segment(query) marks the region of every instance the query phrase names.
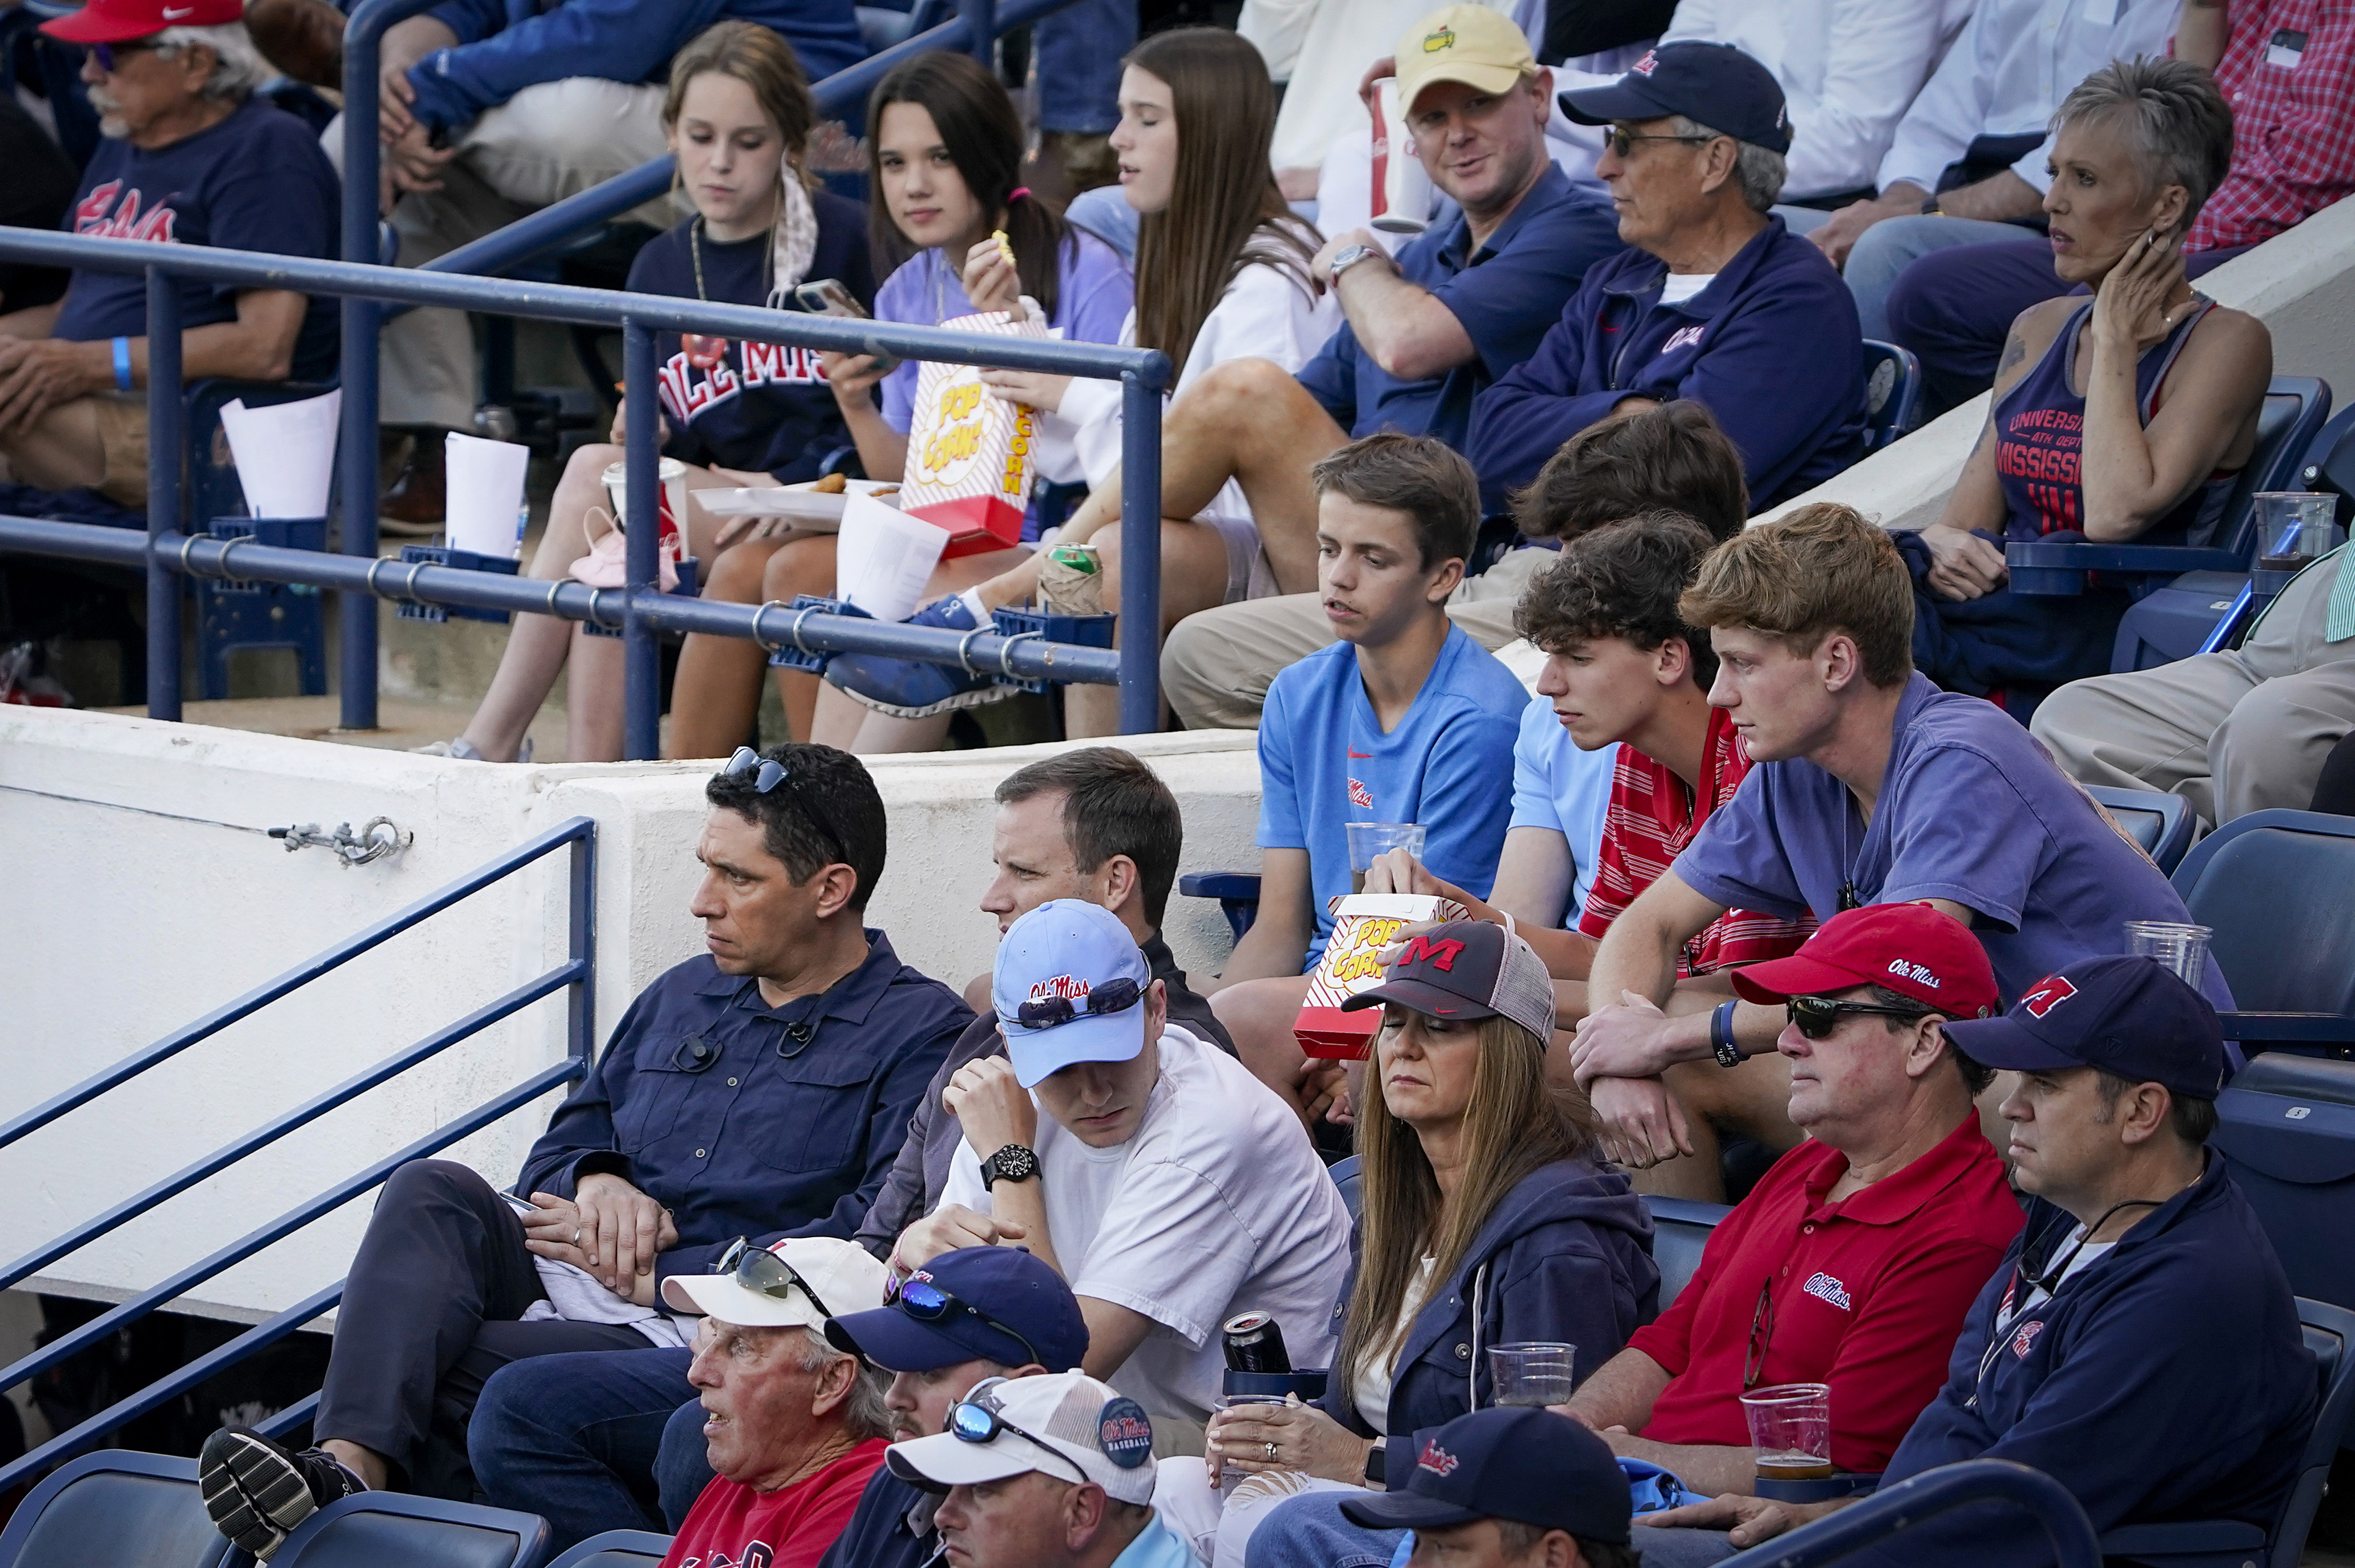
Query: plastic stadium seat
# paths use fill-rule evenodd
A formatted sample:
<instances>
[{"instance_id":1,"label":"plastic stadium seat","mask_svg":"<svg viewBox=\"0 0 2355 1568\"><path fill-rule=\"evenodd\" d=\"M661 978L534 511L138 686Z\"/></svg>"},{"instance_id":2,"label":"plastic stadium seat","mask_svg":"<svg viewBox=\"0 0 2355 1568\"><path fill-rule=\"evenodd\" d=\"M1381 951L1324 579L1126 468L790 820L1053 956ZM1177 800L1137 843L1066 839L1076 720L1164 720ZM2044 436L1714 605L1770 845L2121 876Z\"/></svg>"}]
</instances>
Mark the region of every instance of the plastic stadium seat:
<instances>
[{"instance_id":1,"label":"plastic stadium seat","mask_svg":"<svg viewBox=\"0 0 2355 1568\"><path fill-rule=\"evenodd\" d=\"M549 1551L549 1527L540 1516L403 1494L373 1492L340 1499L319 1510L292 1532L272 1560L272 1568L541 1568Z\"/></svg>"},{"instance_id":2,"label":"plastic stadium seat","mask_svg":"<svg viewBox=\"0 0 2355 1568\"><path fill-rule=\"evenodd\" d=\"M549 1564L548 1568L657 1568L672 1544L671 1537L627 1530L604 1532L581 1542Z\"/></svg>"},{"instance_id":3,"label":"plastic stadium seat","mask_svg":"<svg viewBox=\"0 0 2355 1568\"><path fill-rule=\"evenodd\" d=\"M2355 1055L2355 923L2348 914L2349 889L2355 889L2355 817L2275 809L2249 814L2233 820L2193 848L2172 877L2194 921L2212 928L2211 950L2241 1010L2224 1015L2225 1033L2249 1050L2302 1048L2311 1054Z\"/></svg>"},{"instance_id":4,"label":"plastic stadium seat","mask_svg":"<svg viewBox=\"0 0 2355 1568\"><path fill-rule=\"evenodd\" d=\"M1862 343L1868 390L1868 411L1864 435L1866 453L1881 450L1918 428L1922 421L1922 371L1916 356L1895 344L1868 339Z\"/></svg>"},{"instance_id":5,"label":"plastic stadium seat","mask_svg":"<svg viewBox=\"0 0 2355 1568\"><path fill-rule=\"evenodd\" d=\"M1652 1255L1661 1275L1658 1306L1664 1311L1689 1281L1698 1267L1710 1232L1731 1211L1729 1206L1667 1197L1646 1195L1644 1200L1653 1218L1655 1231Z\"/></svg>"},{"instance_id":6,"label":"plastic stadium seat","mask_svg":"<svg viewBox=\"0 0 2355 1568\"><path fill-rule=\"evenodd\" d=\"M2190 848L2196 823L2185 799L2170 793L2123 789L2105 786L2087 786L2087 791L2137 843L2164 873L2171 875Z\"/></svg>"},{"instance_id":7,"label":"plastic stadium seat","mask_svg":"<svg viewBox=\"0 0 2355 1568\"><path fill-rule=\"evenodd\" d=\"M1260 893L1261 874L1256 872L1218 871L1185 874L1179 878L1179 892L1186 897L1217 899L1235 940L1240 941L1254 923Z\"/></svg>"},{"instance_id":8,"label":"plastic stadium seat","mask_svg":"<svg viewBox=\"0 0 2355 1568\"><path fill-rule=\"evenodd\" d=\"M1360 1156L1351 1155L1334 1163L1328 1169L1328 1175L1337 1188L1353 1221L1361 1218L1362 1181Z\"/></svg>"},{"instance_id":9,"label":"plastic stadium seat","mask_svg":"<svg viewBox=\"0 0 2355 1568\"><path fill-rule=\"evenodd\" d=\"M2230 1159L2232 1178L2258 1215L2297 1295L2355 1310L2355 1251L2347 1242L2355 1232L2355 1063L2271 1051L2253 1059L2216 1101L2219 1125L2211 1142Z\"/></svg>"},{"instance_id":10,"label":"plastic stadium seat","mask_svg":"<svg viewBox=\"0 0 2355 1568\"><path fill-rule=\"evenodd\" d=\"M2204 1521L2128 1526L2105 1533L2099 1541L2105 1560L2128 1559L2153 1568L2297 1568L2329 1472L2355 1407L2355 1314L2330 1305L2301 1298L2296 1304L2307 1346L2316 1356L2321 1397L2317 1424L2302 1456L2291 1495L2269 1531L2238 1521Z\"/></svg>"},{"instance_id":11,"label":"plastic stadium seat","mask_svg":"<svg viewBox=\"0 0 2355 1568\"><path fill-rule=\"evenodd\" d=\"M202 1507L194 1459L107 1449L72 1460L45 1478L25 1499L0 1534L0 1568L56 1568L71 1563L107 1568L217 1568L231 1552L228 1541L217 1532Z\"/></svg>"}]
</instances>

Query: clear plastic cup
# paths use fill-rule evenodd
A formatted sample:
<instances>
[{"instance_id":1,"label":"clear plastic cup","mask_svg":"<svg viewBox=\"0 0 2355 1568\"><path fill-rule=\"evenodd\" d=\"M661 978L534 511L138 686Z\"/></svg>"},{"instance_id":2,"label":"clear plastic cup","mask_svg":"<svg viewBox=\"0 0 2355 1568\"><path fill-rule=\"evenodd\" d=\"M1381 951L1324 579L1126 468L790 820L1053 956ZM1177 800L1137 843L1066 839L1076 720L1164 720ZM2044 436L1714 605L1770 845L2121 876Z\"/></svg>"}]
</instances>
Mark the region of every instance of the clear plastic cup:
<instances>
[{"instance_id":1,"label":"clear plastic cup","mask_svg":"<svg viewBox=\"0 0 2355 1568\"><path fill-rule=\"evenodd\" d=\"M1423 852L1426 831L1423 825L1353 821L1345 825L1351 868L1351 892L1363 892L1368 870L1378 857L1392 849L1402 848L1420 859Z\"/></svg>"},{"instance_id":2,"label":"clear plastic cup","mask_svg":"<svg viewBox=\"0 0 2355 1568\"><path fill-rule=\"evenodd\" d=\"M2346 531L2335 522L2336 496L2305 492L2264 492L2254 496L2258 523L2260 547L2258 567L2267 571L2296 571L2346 541Z\"/></svg>"},{"instance_id":3,"label":"clear plastic cup","mask_svg":"<svg viewBox=\"0 0 2355 1568\"><path fill-rule=\"evenodd\" d=\"M2205 960L2211 928L2198 924L2138 921L2124 923L2128 954L2151 957L2197 989L2204 980Z\"/></svg>"},{"instance_id":4,"label":"clear plastic cup","mask_svg":"<svg viewBox=\"0 0 2355 1568\"><path fill-rule=\"evenodd\" d=\"M1836 1473L1829 1455L1829 1415L1828 1385L1822 1383L1793 1383L1758 1388L1740 1396L1756 1457L1756 1477L1761 1480L1827 1480Z\"/></svg>"},{"instance_id":5,"label":"clear plastic cup","mask_svg":"<svg viewBox=\"0 0 2355 1568\"><path fill-rule=\"evenodd\" d=\"M1560 1342L1517 1342L1488 1347L1495 1405L1503 1406L1545 1407L1568 1403L1574 1386L1575 1345Z\"/></svg>"},{"instance_id":6,"label":"clear plastic cup","mask_svg":"<svg viewBox=\"0 0 2355 1568\"><path fill-rule=\"evenodd\" d=\"M1283 1405L1286 1401L1281 1396L1263 1394L1222 1394L1213 1399L1213 1410L1223 1411L1252 1404ZM1222 1467L1217 1488L1222 1502L1247 1478L1249 1473L1233 1467Z\"/></svg>"}]
</instances>

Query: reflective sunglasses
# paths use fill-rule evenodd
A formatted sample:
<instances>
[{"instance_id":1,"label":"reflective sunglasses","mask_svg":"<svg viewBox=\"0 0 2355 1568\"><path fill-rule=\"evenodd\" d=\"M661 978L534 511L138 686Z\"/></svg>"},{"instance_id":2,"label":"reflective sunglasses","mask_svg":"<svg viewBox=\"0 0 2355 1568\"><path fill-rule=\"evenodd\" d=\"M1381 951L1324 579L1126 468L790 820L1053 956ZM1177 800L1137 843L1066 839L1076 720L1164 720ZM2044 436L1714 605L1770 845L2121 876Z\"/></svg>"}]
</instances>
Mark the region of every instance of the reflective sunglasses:
<instances>
[{"instance_id":1,"label":"reflective sunglasses","mask_svg":"<svg viewBox=\"0 0 2355 1568\"><path fill-rule=\"evenodd\" d=\"M1838 1025L1840 1015L1852 1013L1915 1019L1931 1015L1933 1008L1904 1008L1870 1004L1839 1001L1821 996L1798 996L1786 998L1785 1007L1788 1020L1807 1040L1817 1040L1827 1038Z\"/></svg>"},{"instance_id":2,"label":"reflective sunglasses","mask_svg":"<svg viewBox=\"0 0 2355 1568\"><path fill-rule=\"evenodd\" d=\"M94 62L102 73L112 75L116 71L119 57L139 52L155 51L169 47L137 40L84 45L84 53L89 59Z\"/></svg>"},{"instance_id":3,"label":"reflective sunglasses","mask_svg":"<svg viewBox=\"0 0 2355 1568\"><path fill-rule=\"evenodd\" d=\"M936 1325L955 1315L968 1316L1020 1344L1028 1363L1045 1364L1027 1337L1013 1328L939 1288L928 1280L911 1279L903 1283L892 1283L885 1292L885 1305L896 1307L916 1320Z\"/></svg>"},{"instance_id":4,"label":"reflective sunglasses","mask_svg":"<svg viewBox=\"0 0 2355 1568\"><path fill-rule=\"evenodd\" d=\"M1136 1004L1143 993L1143 987L1136 980L1124 977L1094 987L1082 1002L1060 996L1026 1002L1018 1007L1017 1021L1033 1029L1048 1029L1070 1023L1082 1015L1116 1014Z\"/></svg>"},{"instance_id":5,"label":"reflective sunglasses","mask_svg":"<svg viewBox=\"0 0 2355 1568\"><path fill-rule=\"evenodd\" d=\"M780 1299L786 1299L797 1288L826 1321L836 1316L808 1283L776 1253L751 1243L748 1239L741 1236L732 1242L711 1269L715 1275L730 1275L737 1285L756 1294Z\"/></svg>"},{"instance_id":6,"label":"reflective sunglasses","mask_svg":"<svg viewBox=\"0 0 2355 1568\"><path fill-rule=\"evenodd\" d=\"M979 1402L1008 1380L999 1376L976 1384L964 1399L951 1407L946 1429L960 1440L979 1445L991 1442L1002 1433L1011 1433L1027 1440L1064 1465L1071 1474L1056 1478L1085 1481L1085 1475L1060 1451L1008 1420L993 1405Z\"/></svg>"},{"instance_id":7,"label":"reflective sunglasses","mask_svg":"<svg viewBox=\"0 0 2355 1568\"><path fill-rule=\"evenodd\" d=\"M717 775L730 779L751 776L754 794L765 795L794 780L792 773L785 764L763 756L752 747L740 746ZM796 787L790 793L806 817L826 838L844 861L847 861L847 843L820 806L804 791Z\"/></svg>"},{"instance_id":8,"label":"reflective sunglasses","mask_svg":"<svg viewBox=\"0 0 2355 1568\"><path fill-rule=\"evenodd\" d=\"M1606 144L1615 156L1624 160L1629 155L1633 144L1640 142L1678 142L1693 144L1700 144L1716 138L1710 136L1638 133L1614 129L1606 137Z\"/></svg>"}]
</instances>

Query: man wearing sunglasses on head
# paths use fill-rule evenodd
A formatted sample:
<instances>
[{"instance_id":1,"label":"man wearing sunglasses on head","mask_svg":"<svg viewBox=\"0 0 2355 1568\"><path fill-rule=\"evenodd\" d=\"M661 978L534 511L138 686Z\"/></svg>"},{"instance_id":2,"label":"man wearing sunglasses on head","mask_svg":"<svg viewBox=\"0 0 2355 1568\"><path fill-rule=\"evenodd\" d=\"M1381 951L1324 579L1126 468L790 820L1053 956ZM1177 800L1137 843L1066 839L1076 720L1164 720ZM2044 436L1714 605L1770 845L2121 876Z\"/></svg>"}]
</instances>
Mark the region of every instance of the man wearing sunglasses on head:
<instances>
[{"instance_id":1,"label":"man wearing sunglasses on head","mask_svg":"<svg viewBox=\"0 0 2355 1568\"><path fill-rule=\"evenodd\" d=\"M709 809L695 852L706 869L688 908L703 923L706 952L658 976L623 1016L601 1061L557 1109L508 1195L455 1161L415 1160L388 1180L353 1264L315 1425L322 1447L302 1455L248 1433L219 1434L200 1464L216 1523L259 1556L316 1506L363 1486L515 1501L549 1518L559 1538L652 1522L650 1468L666 1421L694 1396L683 1332L655 1304L665 1280L704 1275L737 1237L763 1247L787 1236L850 1237L897 1155L914 1102L972 1013L950 989L905 965L862 914L885 864L886 822L880 794L858 759L827 747L789 744L764 754L744 750L705 786Z\"/></svg>"},{"instance_id":2,"label":"man wearing sunglasses on head","mask_svg":"<svg viewBox=\"0 0 2355 1568\"><path fill-rule=\"evenodd\" d=\"M1872 906L1835 915L1794 955L1732 972L1742 997L1787 1009L1778 1048L1790 1064L1789 1117L1811 1136L1784 1156L1711 1234L1698 1270L1675 1302L1583 1384L1562 1412L1603 1434L1617 1453L1664 1467L1700 1494L1752 1493L1756 1462L1739 1396L1761 1386L1815 1381L1830 1385L1830 1460L1843 1471L1881 1472L1940 1383L1965 1311L2021 1225L1998 1156L1981 1132L1972 1098L1991 1074L1955 1054L1944 1026L1993 1012L1998 994L1985 954L1966 927L1924 904Z\"/></svg>"},{"instance_id":3,"label":"man wearing sunglasses on head","mask_svg":"<svg viewBox=\"0 0 2355 1568\"><path fill-rule=\"evenodd\" d=\"M1223 1381L1222 1321L1245 1310L1272 1312L1298 1366L1324 1366L1335 1343L1331 1311L1348 1266L1349 1215L1292 1110L1237 1061L1167 1019L1167 999L1125 927L1109 911L1075 900L1055 900L1030 912L1006 933L994 969L993 998L1008 1056L975 1060L954 1076L944 1101L964 1133L938 1207L900 1237L893 1267L904 1275L954 1249L1001 1243L1020 1246L1057 1269L1076 1295L1090 1334L1083 1369L1117 1385L1164 1424L1167 1452L1200 1453L1200 1429Z\"/></svg>"}]
</instances>

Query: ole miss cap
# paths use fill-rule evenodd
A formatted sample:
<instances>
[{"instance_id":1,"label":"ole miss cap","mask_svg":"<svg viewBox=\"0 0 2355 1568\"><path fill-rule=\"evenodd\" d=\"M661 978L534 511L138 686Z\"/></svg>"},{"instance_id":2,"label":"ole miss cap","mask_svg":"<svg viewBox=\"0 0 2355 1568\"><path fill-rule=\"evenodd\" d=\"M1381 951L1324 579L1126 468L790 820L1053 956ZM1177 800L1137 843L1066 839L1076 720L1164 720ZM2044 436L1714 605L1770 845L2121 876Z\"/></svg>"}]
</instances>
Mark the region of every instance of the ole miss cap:
<instances>
[{"instance_id":1,"label":"ole miss cap","mask_svg":"<svg viewBox=\"0 0 2355 1568\"><path fill-rule=\"evenodd\" d=\"M38 31L51 37L75 44L113 43L149 36L175 27L207 27L238 22L242 18L243 0L89 0L80 10L41 24Z\"/></svg>"},{"instance_id":2,"label":"ole miss cap","mask_svg":"<svg viewBox=\"0 0 2355 1568\"><path fill-rule=\"evenodd\" d=\"M882 1307L837 1317L825 1326L828 1341L894 1372L927 1372L977 1359L1018 1368L1036 1357L1050 1372L1077 1369L1089 1342L1089 1331L1072 1292L1060 1275L1033 1254L1013 1247L982 1246L950 1251L934 1257L911 1277L929 1284L974 1312L952 1308L932 1320L914 1317L904 1299Z\"/></svg>"},{"instance_id":3,"label":"ole miss cap","mask_svg":"<svg viewBox=\"0 0 2355 1568\"><path fill-rule=\"evenodd\" d=\"M1558 100L1565 114L1575 123L1589 124L1646 121L1679 114L1738 140L1780 154L1789 151L1791 131L1783 90L1764 66L1732 45L1685 40L1648 50L1618 81L1609 86L1566 91Z\"/></svg>"},{"instance_id":4,"label":"ole miss cap","mask_svg":"<svg viewBox=\"0 0 2355 1568\"><path fill-rule=\"evenodd\" d=\"M1527 943L1501 926L1486 922L1461 921L1444 923L1409 938L1398 958L1387 967L1385 984L1348 997L1339 1005L1345 1011L1393 1003L1427 1017L1473 1020L1504 1015L1545 1040L1555 1028L1555 1000L1550 973Z\"/></svg>"},{"instance_id":5,"label":"ole miss cap","mask_svg":"<svg viewBox=\"0 0 2355 1568\"><path fill-rule=\"evenodd\" d=\"M1630 1541L1631 1497L1627 1479L1604 1439L1570 1419L1541 1409L1497 1407L1474 1412L1438 1427L1414 1434L1414 1465L1404 1472L1395 1446L1388 1467L1389 1490L1376 1495L1349 1494L1339 1507L1352 1522L1368 1529L1445 1529L1487 1519L1509 1520L1543 1530L1561 1530L1583 1540L1623 1544Z\"/></svg>"},{"instance_id":6,"label":"ole miss cap","mask_svg":"<svg viewBox=\"0 0 2355 1568\"><path fill-rule=\"evenodd\" d=\"M1156 1477L1151 1421L1142 1405L1099 1381L1073 1371L1014 1379L993 1379L976 1386L964 1401L995 1413L996 1422L971 1419L975 1413L953 1411L949 1431L891 1445L885 1456L894 1477L935 1493L1039 1471L1070 1482L1093 1482L1116 1499L1138 1505L1151 1502Z\"/></svg>"},{"instance_id":7,"label":"ole miss cap","mask_svg":"<svg viewBox=\"0 0 2355 1568\"><path fill-rule=\"evenodd\" d=\"M1395 50L1395 75L1401 111L1411 110L1424 88L1441 81L1456 81L1493 96L1509 92L1525 74L1535 72L1538 65L1523 30L1502 12L1479 4L1458 4L1444 7L1419 20L1400 38Z\"/></svg>"},{"instance_id":8,"label":"ole miss cap","mask_svg":"<svg viewBox=\"0 0 2355 1568\"><path fill-rule=\"evenodd\" d=\"M1965 925L1924 903L1911 902L1866 906L1838 912L1790 956L1732 970L1730 976L1737 995L1754 1003L1774 1004L1794 996L1831 994L1875 984L1917 1001L1951 1019L1988 1019L1999 1005L1999 993L1983 946Z\"/></svg>"},{"instance_id":9,"label":"ole miss cap","mask_svg":"<svg viewBox=\"0 0 2355 1568\"><path fill-rule=\"evenodd\" d=\"M2178 1096L2207 1100L2216 1099L2224 1083L2226 1060L2220 1021L2208 999L2155 960L2140 955L2106 955L2080 961L2038 981L2004 1017L1947 1027L1955 1047L1983 1065L2002 1070L2049 1072L2085 1066L2102 1069L2135 1083L2158 1083Z\"/></svg>"},{"instance_id":10,"label":"ole miss cap","mask_svg":"<svg viewBox=\"0 0 2355 1568\"><path fill-rule=\"evenodd\" d=\"M1131 932L1112 912L1082 900L1062 899L1040 904L1008 928L998 948L993 973L992 1001L1018 1083L1028 1089L1062 1068L1081 1061L1130 1061L1142 1051L1146 1013L1142 998L1153 977Z\"/></svg>"}]
</instances>

